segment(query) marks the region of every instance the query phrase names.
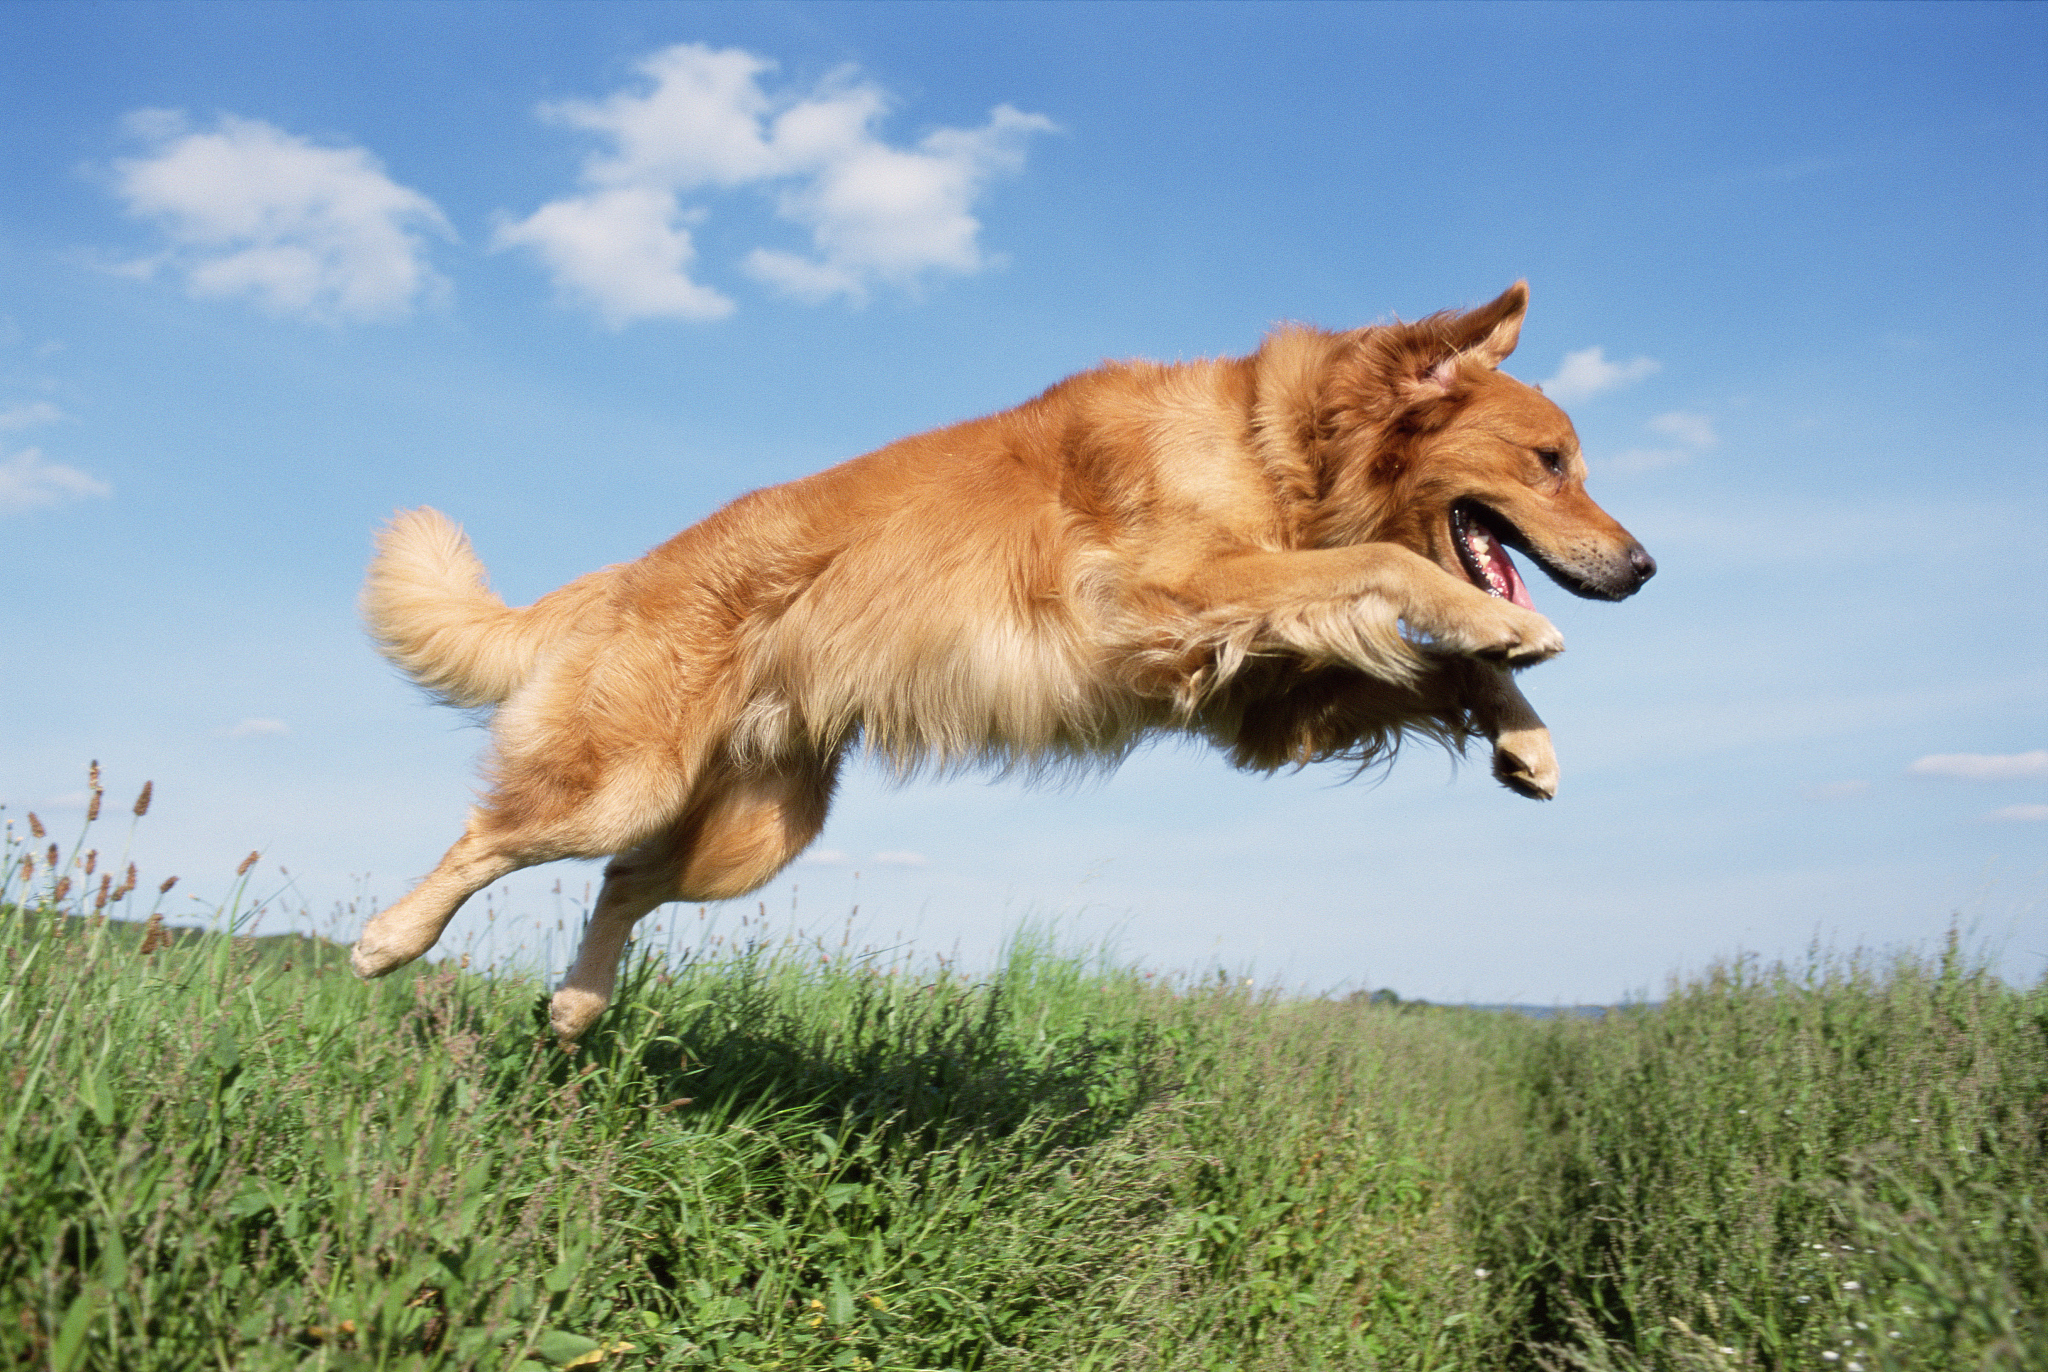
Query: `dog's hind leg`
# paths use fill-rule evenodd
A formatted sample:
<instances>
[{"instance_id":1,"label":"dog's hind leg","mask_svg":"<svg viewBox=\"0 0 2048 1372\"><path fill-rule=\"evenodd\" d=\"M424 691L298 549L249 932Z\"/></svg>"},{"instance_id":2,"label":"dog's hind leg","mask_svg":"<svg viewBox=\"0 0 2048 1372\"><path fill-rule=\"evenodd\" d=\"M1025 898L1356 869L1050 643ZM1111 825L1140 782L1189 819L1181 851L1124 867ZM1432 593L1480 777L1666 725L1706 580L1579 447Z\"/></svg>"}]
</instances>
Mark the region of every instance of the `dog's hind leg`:
<instances>
[{"instance_id":1,"label":"dog's hind leg","mask_svg":"<svg viewBox=\"0 0 2048 1372\"><path fill-rule=\"evenodd\" d=\"M525 857L507 849L483 824L481 812L473 812L469 827L430 874L403 899L369 920L352 951L351 964L358 977L378 977L414 960L433 947L456 910L476 891L520 868L545 860L545 856Z\"/></svg>"},{"instance_id":2,"label":"dog's hind leg","mask_svg":"<svg viewBox=\"0 0 2048 1372\"><path fill-rule=\"evenodd\" d=\"M368 922L353 951L351 964L359 977L379 977L415 959L433 947L460 906L477 891L518 869L566 857L594 858L631 850L672 827L689 794L688 770L667 750L649 747L634 755L612 758L601 771L589 767L573 780L550 769L547 757L499 761L500 783L488 804L472 810L467 830L430 874L403 899Z\"/></svg>"},{"instance_id":3,"label":"dog's hind leg","mask_svg":"<svg viewBox=\"0 0 2048 1372\"><path fill-rule=\"evenodd\" d=\"M579 1038L610 1002L623 949L637 920L658 906L669 901L712 902L744 895L767 883L803 850L822 828L834 788L839 759L836 753L822 759L784 760L769 770L721 771L706 779L675 828L612 861L588 922L576 961L552 998L550 1018L558 1037L566 1043Z\"/></svg>"}]
</instances>

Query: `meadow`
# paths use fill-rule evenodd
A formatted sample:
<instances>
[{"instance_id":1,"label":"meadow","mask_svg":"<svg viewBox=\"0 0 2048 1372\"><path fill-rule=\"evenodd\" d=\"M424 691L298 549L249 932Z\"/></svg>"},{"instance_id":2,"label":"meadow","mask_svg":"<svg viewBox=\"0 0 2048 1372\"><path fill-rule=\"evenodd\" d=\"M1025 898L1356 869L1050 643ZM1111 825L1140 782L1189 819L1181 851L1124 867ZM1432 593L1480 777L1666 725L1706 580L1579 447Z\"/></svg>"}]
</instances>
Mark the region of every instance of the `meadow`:
<instances>
[{"instance_id":1,"label":"meadow","mask_svg":"<svg viewBox=\"0 0 2048 1372\"><path fill-rule=\"evenodd\" d=\"M222 908L211 932L168 930L151 914L164 895L81 838L62 848L24 816L10 822L0 909L0 1034L10 1046L0 1110L0 1364L76 1369L1029 1369L1841 1369L1851 1372L2048 1368L2048 985L2005 986L1953 939L1934 954L1814 955L1801 967L1731 962L1668 988L1661 1002L1586 1020L1272 993L1225 973L1169 979L1026 933L989 974L800 940L643 945L616 1006L575 1052L549 1039L537 980L440 962L364 985L336 944L305 936L247 938L244 895Z\"/></svg>"}]
</instances>

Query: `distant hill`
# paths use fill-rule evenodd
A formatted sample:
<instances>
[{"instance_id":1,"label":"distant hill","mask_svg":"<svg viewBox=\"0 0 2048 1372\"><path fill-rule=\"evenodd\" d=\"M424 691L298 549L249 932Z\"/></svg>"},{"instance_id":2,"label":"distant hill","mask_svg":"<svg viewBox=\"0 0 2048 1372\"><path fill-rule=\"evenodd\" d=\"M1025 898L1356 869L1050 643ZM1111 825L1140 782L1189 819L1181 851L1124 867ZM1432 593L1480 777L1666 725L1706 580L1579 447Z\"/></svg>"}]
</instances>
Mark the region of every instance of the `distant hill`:
<instances>
[{"instance_id":1,"label":"distant hill","mask_svg":"<svg viewBox=\"0 0 2048 1372\"><path fill-rule=\"evenodd\" d=\"M154 938L155 947L182 947L225 938L232 939L237 951L263 962L290 967L321 969L348 967L349 947L311 934L296 932L257 936L230 935L219 930L163 923L156 926ZM104 922L104 938L139 950L151 932L147 922L71 914L53 917L39 914L32 919L29 932L32 938L39 922L45 930L60 924L66 938L79 938L89 934L94 924Z\"/></svg>"}]
</instances>

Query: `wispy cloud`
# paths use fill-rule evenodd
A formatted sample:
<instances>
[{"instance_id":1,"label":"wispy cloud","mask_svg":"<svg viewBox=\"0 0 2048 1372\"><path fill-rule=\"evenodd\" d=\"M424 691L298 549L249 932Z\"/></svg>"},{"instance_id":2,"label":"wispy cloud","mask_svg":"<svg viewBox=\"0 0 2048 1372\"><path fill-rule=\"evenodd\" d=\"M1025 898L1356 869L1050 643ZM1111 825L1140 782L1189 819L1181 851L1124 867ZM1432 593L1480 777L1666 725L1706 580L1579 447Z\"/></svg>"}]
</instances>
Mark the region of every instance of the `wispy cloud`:
<instances>
[{"instance_id":1,"label":"wispy cloud","mask_svg":"<svg viewBox=\"0 0 2048 1372\"><path fill-rule=\"evenodd\" d=\"M248 298L272 313L324 322L399 320L446 287L426 260L429 236L454 237L446 218L429 198L392 180L372 153L355 146L321 146L263 122L223 114L211 130L194 130L177 111L146 110L129 117L130 130L153 147L151 155L115 162L112 187L131 215L153 221L168 241L164 252L116 268L143 279L163 270L182 275L193 297Z\"/></svg>"},{"instance_id":2,"label":"wispy cloud","mask_svg":"<svg viewBox=\"0 0 2048 1372\"><path fill-rule=\"evenodd\" d=\"M1907 767L1908 774L1974 781L1996 781L2048 778L2048 749L2002 755L1980 754L1952 754L1923 756Z\"/></svg>"},{"instance_id":3,"label":"wispy cloud","mask_svg":"<svg viewBox=\"0 0 2048 1372\"><path fill-rule=\"evenodd\" d=\"M1711 419L1703 414L1675 411L1654 416L1647 423L1647 427L1691 448L1702 449L1715 447L1719 440Z\"/></svg>"},{"instance_id":4,"label":"wispy cloud","mask_svg":"<svg viewBox=\"0 0 2048 1372\"><path fill-rule=\"evenodd\" d=\"M37 448L29 448L0 458L0 515L58 506L81 500L109 496L113 489L108 483L74 467L49 460Z\"/></svg>"},{"instance_id":5,"label":"wispy cloud","mask_svg":"<svg viewBox=\"0 0 2048 1372\"><path fill-rule=\"evenodd\" d=\"M760 81L775 64L745 51L684 44L659 51L639 63L643 84L598 101L567 101L542 107L544 119L600 136L610 147L587 158L581 174L585 189L498 228L495 246L531 248L547 264L564 296L593 307L615 328L639 319L713 320L733 312L733 300L691 276L697 253L691 229L705 213L683 197L739 188L774 191L778 215L809 233L809 255L760 246L741 262L745 272L800 301L863 301L876 286L912 287L931 273L970 275L988 265L972 209L993 177L1019 168L1029 136L1056 127L1045 117L998 105L979 129L940 128L909 147L891 146L875 130L890 103L885 91L838 72L809 94L769 93Z\"/></svg>"},{"instance_id":6,"label":"wispy cloud","mask_svg":"<svg viewBox=\"0 0 2048 1372\"><path fill-rule=\"evenodd\" d=\"M56 422L64 418L63 413L53 404L42 400L13 406L0 411L0 430L12 431Z\"/></svg>"},{"instance_id":7,"label":"wispy cloud","mask_svg":"<svg viewBox=\"0 0 2048 1372\"><path fill-rule=\"evenodd\" d=\"M1552 399L1565 403L1581 400L1630 384L1661 371L1661 363L1649 357L1638 357L1625 362L1612 362L1606 359L1602 346L1567 352L1556 374L1541 383L1542 391Z\"/></svg>"},{"instance_id":8,"label":"wispy cloud","mask_svg":"<svg viewBox=\"0 0 2048 1372\"><path fill-rule=\"evenodd\" d=\"M803 864L821 866L845 866L850 860L849 854L842 850L828 849L808 850L799 861Z\"/></svg>"},{"instance_id":9,"label":"wispy cloud","mask_svg":"<svg viewBox=\"0 0 2048 1372\"><path fill-rule=\"evenodd\" d=\"M885 851L874 854L874 860L877 865L918 868L930 866L930 859L924 855L913 851Z\"/></svg>"},{"instance_id":10,"label":"wispy cloud","mask_svg":"<svg viewBox=\"0 0 2048 1372\"><path fill-rule=\"evenodd\" d=\"M1987 821L1998 822L2048 822L2048 804L2020 804L2002 808L1991 812L1984 817Z\"/></svg>"},{"instance_id":11,"label":"wispy cloud","mask_svg":"<svg viewBox=\"0 0 2048 1372\"><path fill-rule=\"evenodd\" d=\"M1646 471L1682 465L1718 445L1719 437L1709 416L1698 413L1675 411L1657 415L1648 420L1645 427L1674 442L1658 447L1633 447L1602 461L1601 466L1616 471Z\"/></svg>"}]
</instances>

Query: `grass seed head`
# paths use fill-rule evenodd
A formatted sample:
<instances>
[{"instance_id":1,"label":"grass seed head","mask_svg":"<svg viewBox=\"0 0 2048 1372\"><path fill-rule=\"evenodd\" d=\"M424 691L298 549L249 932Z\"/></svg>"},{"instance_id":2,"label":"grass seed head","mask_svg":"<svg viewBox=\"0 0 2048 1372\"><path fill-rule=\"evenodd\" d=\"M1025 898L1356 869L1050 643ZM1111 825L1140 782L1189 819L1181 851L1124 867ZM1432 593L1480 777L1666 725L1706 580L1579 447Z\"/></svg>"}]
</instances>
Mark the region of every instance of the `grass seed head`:
<instances>
[{"instance_id":1,"label":"grass seed head","mask_svg":"<svg viewBox=\"0 0 2048 1372\"><path fill-rule=\"evenodd\" d=\"M174 875L166 878L160 885L159 890L160 895L167 893L176 884L179 878Z\"/></svg>"},{"instance_id":2,"label":"grass seed head","mask_svg":"<svg viewBox=\"0 0 2048 1372\"><path fill-rule=\"evenodd\" d=\"M252 851L241 863L236 870L236 876L243 876L256 864L260 857L260 851Z\"/></svg>"},{"instance_id":3,"label":"grass seed head","mask_svg":"<svg viewBox=\"0 0 2048 1372\"><path fill-rule=\"evenodd\" d=\"M138 818L146 815L150 805L153 793L153 781L146 781L133 806L133 813Z\"/></svg>"},{"instance_id":4,"label":"grass seed head","mask_svg":"<svg viewBox=\"0 0 2048 1372\"><path fill-rule=\"evenodd\" d=\"M28 812L28 819L31 838L39 840L46 837L46 831L43 825L34 812Z\"/></svg>"}]
</instances>

